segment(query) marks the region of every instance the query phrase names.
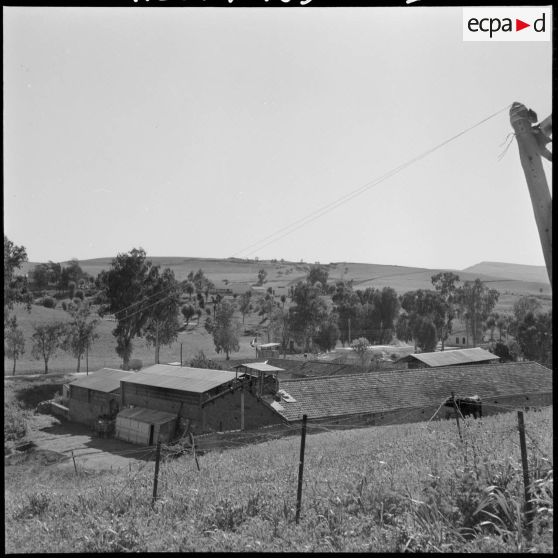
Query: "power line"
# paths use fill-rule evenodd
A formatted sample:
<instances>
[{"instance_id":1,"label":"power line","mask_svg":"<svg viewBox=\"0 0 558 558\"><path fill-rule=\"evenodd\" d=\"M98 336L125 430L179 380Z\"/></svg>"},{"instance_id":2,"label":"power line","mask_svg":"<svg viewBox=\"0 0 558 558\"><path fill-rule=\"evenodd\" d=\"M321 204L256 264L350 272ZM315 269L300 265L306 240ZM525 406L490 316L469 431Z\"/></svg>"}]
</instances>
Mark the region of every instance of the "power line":
<instances>
[{"instance_id":1,"label":"power line","mask_svg":"<svg viewBox=\"0 0 558 558\"><path fill-rule=\"evenodd\" d=\"M233 254L233 257L245 252L250 255L290 234L352 199L374 187L408 167L484 123L507 109L512 105L508 105L494 113L423 153L391 170L375 180L371 181L312 212L288 225L281 228L257 242L253 243L244 249ZM255 250L247 251L256 246L259 247Z\"/></svg>"}]
</instances>

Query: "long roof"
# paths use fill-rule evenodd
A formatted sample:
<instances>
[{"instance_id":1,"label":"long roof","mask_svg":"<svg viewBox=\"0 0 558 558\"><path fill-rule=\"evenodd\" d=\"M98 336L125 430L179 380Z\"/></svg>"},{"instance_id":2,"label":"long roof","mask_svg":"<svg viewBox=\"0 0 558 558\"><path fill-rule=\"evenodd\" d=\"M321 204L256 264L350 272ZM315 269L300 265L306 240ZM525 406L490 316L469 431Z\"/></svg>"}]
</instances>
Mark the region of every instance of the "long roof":
<instances>
[{"instance_id":1,"label":"long roof","mask_svg":"<svg viewBox=\"0 0 558 558\"><path fill-rule=\"evenodd\" d=\"M313 419L358 414L379 413L402 409L438 406L454 392L456 396L479 396L484 400L527 393L552 393L552 371L535 362L516 362L514 363L475 365L461 367L425 368L413 370L395 370L381 372L281 380L278 385L295 401L281 400L282 410L276 409L287 421L301 420L303 414L307 414L309 419Z\"/></svg>"},{"instance_id":2,"label":"long roof","mask_svg":"<svg viewBox=\"0 0 558 558\"><path fill-rule=\"evenodd\" d=\"M309 360L279 359L275 359L269 358L268 363L282 365L285 370L298 376L324 376L356 373L361 372L361 368L353 363L343 363L327 361Z\"/></svg>"},{"instance_id":3,"label":"long roof","mask_svg":"<svg viewBox=\"0 0 558 558\"><path fill-rule=\"evenodd\" d=\"M73 381L69 385L93 390L108 393L116 391L120 389L120 380L129 377L135 373L117 369L103 368L84 377Z\"/></svg>"},{"instance_id":4,"label":"long roof","mask_svg":"<svg viewBox=\"0 0 558 558\"><path fill-rule=\"evenodd\" d=\"M172 365L163 365L159 364L147 368L124 379L123 382L190 392L197 393L203 393L221 385L228 383L235 379L237 373L229 371L196 368L188 367L179 367Z\"/></svg>"},{"instance_id":5,"label":"long roof","mask_svg":"<svg viewBox=\"0 0 558 558\"><path fill-rule=\"evenodd\" d=\"M499 357L479 347L473 348L461 349L433 352L412 354L407 357L409 359L416 359L431 367L437 367L460 364L466 364L494 360L499 360Z\"/></svg>"},{"instance_id":6,"label":"long roof","mask_svg":"<svg viewBox=\"0 0 558 558\"><path fill-rule=\"evenodd\" d=\"M284 371L284 369L270 365L266 362L254 362L250 363L245 363L235 366L235 368L242 367L253 370L268 372L273 372Z\"/></svg>"}]
</instances>

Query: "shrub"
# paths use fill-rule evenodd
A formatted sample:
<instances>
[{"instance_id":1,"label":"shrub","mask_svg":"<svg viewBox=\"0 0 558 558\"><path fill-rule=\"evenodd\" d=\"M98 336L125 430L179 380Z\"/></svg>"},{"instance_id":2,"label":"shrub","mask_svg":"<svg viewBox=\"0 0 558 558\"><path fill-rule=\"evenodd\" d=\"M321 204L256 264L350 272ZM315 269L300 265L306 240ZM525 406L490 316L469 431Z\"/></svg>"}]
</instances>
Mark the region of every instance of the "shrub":
<instances>
[{"instance_id":1,"label":"shrub","mask_svg":"<svg viewBox=\"0 0 558 558\"><path fill-rule=\"evenodd\" d=\"M141 360L139 359L131 359L129 362L129 369L136 371L138 371L142 368L143 364Z\"/></svg>"},{"instance_id":2,"label":"shrub","mask_svg":"<svg viewBox=\"0 0 558 558\"><path fill-rule=\"evenodd\" d=\"M78 289L77 291L76 289L74 296L82 301L84 300L84 295L85 297L84 291L80 289Z\"/></svg>"},{"instance_id":3,"label":"shrub","mask_svg":"<svg viewBox=\"0 0 558 558\"><path fill-rule=\"evenodd\" d=\"M17 402L12 402L8 403L5 403L4 410L4 441L16 441L24 437L27 432L27 426L26 413Z\"/></svg>"},{"instance_id":4,"label":"shrub","mask_svg":"<svg viewBox=\"0 0 558 558\"><path fill-rule=\"evenodd\" d=\"M45 308L49 308L52 309L56 307L56 300L52 297L46 297L42 300L42 304Z\"/></svg>"}]
</instances>

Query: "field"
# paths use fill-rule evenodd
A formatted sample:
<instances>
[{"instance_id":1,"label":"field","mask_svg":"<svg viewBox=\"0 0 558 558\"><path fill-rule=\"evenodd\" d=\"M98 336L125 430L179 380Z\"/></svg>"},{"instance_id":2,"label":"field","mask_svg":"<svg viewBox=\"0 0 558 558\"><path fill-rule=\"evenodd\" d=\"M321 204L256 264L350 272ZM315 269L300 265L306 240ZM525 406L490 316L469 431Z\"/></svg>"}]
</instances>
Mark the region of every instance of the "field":
<instances>
[{"instance_id":1,"label":"field","mask_svg":"<svg viewBox=\"0 0 558 558\"><path fill-rule=\"evenodd\" d=\"M295 522L296 495L300 439L297 429L292 436L232 450L209 452L199 458L199 472L191 455L163 459L159 472L158 499L151 508L154 465L153 460L112 471L100 463L77 461L77 474L70 460L46 466L31 461L5 467L5 546L7 553L157 551L180 552L212 551L301 552L341 551L386 552L552 552L552 409L525 413L530 472L536 494L533 536L530 541L524 531L522 474L515 413L507 413L475 421L466 419L461 443L453 420L332 432L333 426L309 424L306 446L300 523Z\"/></svg>"}]
</instances>

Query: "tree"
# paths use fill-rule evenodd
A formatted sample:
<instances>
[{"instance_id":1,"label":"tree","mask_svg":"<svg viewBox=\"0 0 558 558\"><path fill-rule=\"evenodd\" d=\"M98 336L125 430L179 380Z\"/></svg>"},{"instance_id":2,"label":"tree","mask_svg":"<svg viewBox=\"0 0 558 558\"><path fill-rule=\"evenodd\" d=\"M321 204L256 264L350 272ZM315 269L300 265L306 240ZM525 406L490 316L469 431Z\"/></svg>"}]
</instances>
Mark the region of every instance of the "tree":
<instances>
[{"instance_id":1,"label":"tree","mask_svg":"<svg viewBox=\"0 0 558 558\"><path fill-rule=\"evenodd\" d=\"M266 281L267 275L268 275L266 270L262 268L258 272L258 279L257 284L259 285L263 285Z\"/></svg>"},{"instance_id":2,"label":"tree","mask_svg":"<svg viewBox=\"0 0 558 558\"><path fill-rule=\"evenodd\" d=\"M34 289L38 290L42 290L47 288L49 284L50 269L48 264L36 264L31 273L31 280Z\"/></svg>"},{"instance_id":3,"label":"tree","mask_svg":"<svg viewBox=\"0 0 558 558\"><path fill-rule=\"evenodd\" d=\"M4 323L7 324L9 318L9 314L15 303L25 303L29 312L31 308L31 297L27 290L27 281L25 277L15 275L15 271L21 268L22 264L28 260L26 251L23 246L17 246L4 235Z\"/></svg>"},{"instance_id":4,"label":"tree","mask_svg":"<svg viewBox=\"0 0 558 558\"><path fill-rule=\"evenodd\" d=\"M348 283L341 281L336 283L335 290L332 295L332 301L335 306L335 311L338 316L338 326L340 334L340 339L344 347L346 342L351 342L351 334L360 331L363 314L362 304L359 297Z\"/></svg>"},{"instance_id":5,"label":"tree","mask_svg":"<svg viewBox=\"0 0 558 558\"><path fill-rule=\"evenodd\" d=\"M306 282L299 281L295 287L293 293L293 305L289 309L293 335L297 341L303 345L305 351L309 351L312 345L312 341L316 334L318 327L328 317L328 306L321 296L319 291L313 286Z\"/></svg>"},{"instance_id":6,"label":"tree","mask_svg":"<svg viewBox=\"0 0 558 558\"><path fill-rule=\"evenodd\" d=\"M494 341L494 332L497 326L499 318L499 314L496 312L491 312L487 319L485 324L486 326L490 331L490 341Z\"/></svg>"},{"instance_id":7,"label":"tree","mask_svg":"<svg viewBox=\"0 0 558 558\"><path fill-rule=\"evenodd\" d=\"M330 313L318 326L317 331L313 339L314 343L323 351L329 351L335 348L340 335L340 331L337 325L338 317L336 313Z\"/></svg>"},{"instance_id":8,"label":"tree","mask_svg":"<svg viewBox=\"0 0 558 558\"><path fill-rule=\"evenodd\" d=\"M251 291L247 291L239 297L239 310L242 315L243 325L245 322L245 315L249 314L252 310L251 295Z\"/></svg>"},{"instance_id":9,"label":"tree","mask_svg":"<svg viewBox=\"0 0 558 558\"><path fill-rule=\"evenodd\" d=\"M277 306L274 299L270 294L266 294L265 296L258 299L259 310L258 315L263 316L262 322L267 320L267 334L268 342L270 342L270 318L275 307Z\"/></svg>"},{"instance_id":10,"label":"tree","mask_svg":"<svg viewBox=\"0 0 558 558\"><path fill-rule=\"evenodd\" d=\"M72 354L77 360L77 367L76 371L80 373L80 363L83 356L91 347L93 342L99 337L95 330L99 322L97 319L90 319L91 311L89 305L85 303L79 304L70 303L66 310L70 315L72 319L66 326L66 337L61 347Z\"/></svg>"},{"instance_id":11,"label":"tree","mask_svg":"<svg viewBox=\"0 0 558 558\"><path fill-rule=\"evenodd\" d=\"M145 325L145 338L148 346L155 346L155 364L160 363L160 345L167 346L174 342L177 338L180 325L178 319L180 304L181 287L175 278L174 273L171 269L167 268L160 274L158 265L150 270L150 284L146 292L149 302L149 317Z\"/></svg>"},{"instance_id":12,"label":"tree","mask_svg":"<svg viewBox=\"0 0 558 558\"><path fill-rule=\"evenodd\" d=\"M352 341L351 346L352 350L357 354L361 364L361 367L364 371L370 360L370 355L369 351L370 343L367 338L361 337Z\"/></svg>"},{"instance_id":13,"label":"tree","mask_svg":"<svg viewBox=\"0 0 558 558\"><path fill-rule=\"evenodd\" d=\"M189 322L193 317L196 313L196 311L193 305L191 304L186 304L188 305L184 305L181 309L181 312L184 318L185 322L185 326L187 326Z\"/></svg>"},{"instance_id":14,"label":"tree","mask_svg":"<svg viewBox=\"0 0 558 558\"><path fill-rule=\"evenodd\" d=\"M230 360L230 352L239 352L239 325L233 322L233 317L235 306L224 299L219 305L216 313L214 326L212 330L215 348L217 353L223 351L226 355L226 360Z\"/></svg>"},{"instance_id":15,"label":"tree","mask_svg":"<svg viewBox=\"0 0 558 558\"><path fill-rule=\"evenodd\" d=\"M462 309L462 313L466 320L466 324L471 332L473 345L477 345L482 339L483 328L488 317L493 310L496 303L499 297L499 292L494 289L489 289L479 278L474 281L465 281L463 285L457 291L457 300Z\"/></svg>"},{"instance_id":16,"label":"tree","mask_svg":"<svg viewBox=\"0 0 558 558\"><path fill-rule=\"evenodd\" d=\"M533 360L543 364L552 364L552 311L536 314L532 312L528 312L518 324L517 329L517 341L525 358L529 360Z\"/></svg>"},{"instance_id":17,"label":"tree","mask_svg":"<svg viewBox=\"0 0 558 558\"><path fill-rule=\"evenodd\" d=\"M497 356L500 357L500 362L504 363L505 362L509 362L517 360L517 355L514 356L511 352L509 346L505 343L501 341L497 341L492 352Z\"/></svg>"},{"instance_id":18,"label":"tree","mask_svg":"<svg viewBox=\"0 0 558 558\"><path fill-rule=\"evenodd\" d=\"M195 291L195 287L192 281L187 281L184 286L184 288L185 292L188 294L190 301L192 297L192 295Z\"/></svg>"},{"instance_id":19,"label":"tree","mask_svg":"<svg viewBox=\"0 0 558 558\"><path fill-rule=\"evenodd\" d=\"M282 307L274 308L270 317L270 324L269 329L275 341L280 343L283 354L285 357L287 349L291 331L290 317L289 312Z\"/></svg>"},{"instance_id":20,"label":"tree","mask_svg":"<svg viewBox=\"0 0 558 558\"><path fill-rule=\"evenodd\" d=\"M406 313L406 321L399 326L398 330L400 334L405 334L405 328L409 328L415 342L415 346L426 352L435 351L437 340L442 335L442 331L446 322L446 306L440 293L436 291L421 289L414 291L409 291L403 294L401 298L401 306ZM434 339L432 340L432 332L431 327L434 327Z\"/></svg>"},{"instance_id":21,"label":"tree","mask_svg":"<svg viewBox=\"0 0 558 558\"><path fill-rule=\"evenodd\" d=\"M432 276L431 281L434 288L440 295L443 305L442 307L444 314L443 324L441 325L440 332L441 350L443 351L445 342L452 330L452 323L455 313L455 307L457 300L459 276L451 272L443 272Z\"/></svg>"},{"instance_id":22,"label":"tree","mask_svg":"<svg viewBox=\"0 0 558 558\"><path fill-rule=\"evenodd\" d=\"M127 253L118 254L112 261L110 269L102 272L98 277L107 301L99 310L99 315L113 314L117 321L117 326L112 332L117 341L116 352L123 360L123 368L128 369L129 362L133 349L133 338L143 335L146 326L151 314L151 302L148 297L153 288L154 281L158 275L152 273L152 263L146 260L146 253L142 248L134 249Z\"/></svg>"},{"instance_id":23,"label":"tree","mask_svg":"<svg viewBox=\"0 0 558 558\"><path fill-rule=\"evenodd\" d=\"M536 314L536 313L540 312L542 307L540 302L537 298L530 296L523 296L514 303L513 310L513 314L515 318L518 323L522 321L528 313Z\"/></svg>"},{"instance_id":24,"label":"tree","mask_svg":"<svg viewBox=\"0 0 558 558\"><path fill-rule=\"evenodd\" d=\"M14 315L8 322L7 328L5 328L5 353L6 357L13 360L13 374L15 377L16 367L16 361L25 353L25 341L23 331L18 326L16 317Z\"/></svg>"},{"instance_id":25,"label":"tree","mask_svg":"<svg viewBox=\"0 0 558 558\"><path fill-rule=\"evenodd\" d=\"M321 283L322 287L326 286L328 280L329 274L327 267L318 264L311 265L306 278L307 282L311 285L315 285L317 282Z\"/></svg>"},{"instance_id":26,"label":"tree","mask_svg":"<svg viewBox=\"0 0 558 558\"><path fill-rule=\"evenodd\" d=\"M66 324L59 322L53 322L34 326L34 332L32 336L33 344L32 351L32 355L35 359L44 361L45 367L45 374L48 374L48 362L56 353L58 349L62 347L65 339Z\"/></svg>"}]
</instances>

